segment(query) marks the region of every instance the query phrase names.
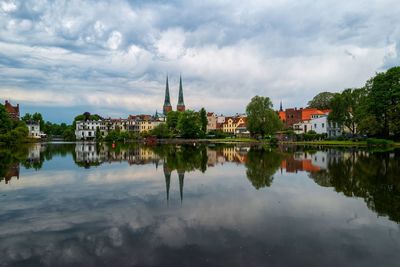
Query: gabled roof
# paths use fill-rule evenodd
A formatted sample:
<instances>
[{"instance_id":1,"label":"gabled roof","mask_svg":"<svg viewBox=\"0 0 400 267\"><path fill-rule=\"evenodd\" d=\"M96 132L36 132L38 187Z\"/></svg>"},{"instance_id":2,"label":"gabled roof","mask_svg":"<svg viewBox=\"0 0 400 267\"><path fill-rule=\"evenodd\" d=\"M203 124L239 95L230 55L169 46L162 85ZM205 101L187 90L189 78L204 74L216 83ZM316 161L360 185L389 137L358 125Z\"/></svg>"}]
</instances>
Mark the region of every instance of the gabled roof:
<instances>
[{"instance_id":1,"label":"gabled roof","mask_svg":"<svg viewBox=\"0 0 400 267\"><path fill-rule=\"evenodd\" d=\"M308 120L310 120L312 115L323 115L327 114L322 111L315 108L305 108L307 109L302 109L302 119L303 121Z\"/></svg>"}]
</instances>

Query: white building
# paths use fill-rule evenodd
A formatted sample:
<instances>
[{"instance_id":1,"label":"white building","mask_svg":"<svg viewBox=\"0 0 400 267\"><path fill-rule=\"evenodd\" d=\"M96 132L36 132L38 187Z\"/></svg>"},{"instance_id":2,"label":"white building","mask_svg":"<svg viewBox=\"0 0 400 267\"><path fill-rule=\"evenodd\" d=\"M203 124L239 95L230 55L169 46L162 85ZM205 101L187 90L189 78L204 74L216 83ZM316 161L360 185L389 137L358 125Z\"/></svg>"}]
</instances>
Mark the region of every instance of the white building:
<instances>
[{"instance_id":1,"label":"white building","mask_svg":"<svg viewBox=\"0 0 400 267\"><path fill-rule=\"evenodd\" d=\"M334 137L339 136L342 134L343 128L338 123L334 122L329 122L328 120L328 116L327 114L325 115L313 115L311 116L311 120L301 122L293 125L294 132L297 134L301 134L306 133L310 131L314 131L318 134L325 134L329 137Z\"/></svg>"},{"instance_id":2,"label":"white building","mask_svg":"<svg viewBox=\"0 0 400 267\"><path fill-rule=\"evenodd\" d=\"M76 124L75 135L77 140L88 140L95 139L97 129L101 130L101 127L105 127L101 120L85 120L81 121L77 121ZM103 132L105 131L104 129Z\"/></svg>"},{"instance_id":3,"label":"white building","mask_svg":"<svg viewBox=\"0 0 400 267\"><path fill-rule=\"evenodd\" d=\"M36 121L31 121L26 123L28 130L29 130L28 135L31 138L40 139L42 137L43 133L40 132L40 123Z\"/></svg>"}]
</instances>

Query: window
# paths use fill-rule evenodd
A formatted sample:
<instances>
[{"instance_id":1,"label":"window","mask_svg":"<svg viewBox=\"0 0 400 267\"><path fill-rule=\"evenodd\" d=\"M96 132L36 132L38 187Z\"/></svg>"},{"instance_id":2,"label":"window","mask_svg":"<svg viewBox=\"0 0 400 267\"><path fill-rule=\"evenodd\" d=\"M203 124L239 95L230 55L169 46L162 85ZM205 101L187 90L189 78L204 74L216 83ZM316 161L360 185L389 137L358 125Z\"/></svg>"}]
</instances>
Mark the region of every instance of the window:
<instances>
[{"instance_id":1,"label":"window","mask_svg":"<svg viewBox=\"0 0 400 267\"><path fill-rule=\"evenodd\" d=\"M323 124L325 123L322 123L322 127L323 129L325 125Z\"/></svg>"},{"instance_id":2,"label":"window","mask_svg":"<svg viewBox=\"0 0 400 267\"><path fill-rule=\"evenodd\" d=\"M316 129L317 128L317 124L314 124L314 128Z\"/></svg>"}]
</instances>

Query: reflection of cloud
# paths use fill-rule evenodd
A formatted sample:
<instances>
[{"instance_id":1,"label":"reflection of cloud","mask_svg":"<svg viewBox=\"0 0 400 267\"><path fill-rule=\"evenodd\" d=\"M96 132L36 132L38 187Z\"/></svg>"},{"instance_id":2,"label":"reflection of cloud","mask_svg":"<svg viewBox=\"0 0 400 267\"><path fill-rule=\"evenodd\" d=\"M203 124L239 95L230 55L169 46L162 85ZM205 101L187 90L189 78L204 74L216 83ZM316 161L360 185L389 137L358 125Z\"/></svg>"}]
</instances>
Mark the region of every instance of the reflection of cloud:
<instances>
[{"instance_id":1,"label":"reflection of cloud","mask_svg":"<svg viewBox=\"0 0 400 267\"><path fill-rule=\"evenodd\" d=\"M2 197L3 208L0 212L0 219L5 227L0 227L0 255L5 266L24 260L31 261L36 259L48 266L63 265L169 265L178 262L204 264L204 259L215 265L242 266L250 262L255 266L263 266L269 261L292 265L309 263L309 255L313 255L313 262L343 265L359 261L361 265L376 265L373 256L396 255L399 245L389 234L400 237L398 226L384 218L377 218L360 199L347 198L329 188L320 187L307 177L307 173L289 174L276 174L273 186L260 190L255 190L246 179L244 165L226 164L209 168L205 174L197 171L185 174L185 197L182 205L179 200L177 173L172 173L171 181L171 198L168 206L165 197L165 183L161 168L157 169L152 165L105 164L99 167L86 170L79 168L64 172L42 170L36 173L26 173L27 180L39 180L35 185L28 181L27 186L8 191L6 197ZM348 222L348 218L353 219L356 211L357 220ZM53 161L48 161L46 165L51 169ZM389 261L397 262L395 257L389 257Z\"/></svg>"}]
</instances>

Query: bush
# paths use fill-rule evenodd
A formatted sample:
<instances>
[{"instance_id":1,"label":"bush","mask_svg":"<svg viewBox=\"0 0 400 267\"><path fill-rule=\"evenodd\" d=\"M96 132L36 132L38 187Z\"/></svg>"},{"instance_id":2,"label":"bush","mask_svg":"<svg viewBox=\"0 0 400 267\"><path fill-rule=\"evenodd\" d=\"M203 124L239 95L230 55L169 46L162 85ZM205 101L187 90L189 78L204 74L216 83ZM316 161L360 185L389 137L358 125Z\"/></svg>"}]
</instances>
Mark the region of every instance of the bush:
<instances>
[{"instance_id":1,"label":"bush","mask_svg":"<svg viewBox=\"0 0 400 267\"><path fill-rule=\"evenodd\" d=\"M271 137L269 142L271 146L277 146L278 144L278 139L275 137Z\"/></svg>"},{"instance_id":2,"label":"bush","mask_svg":"<svg viewBox=\"0 0 400 267\"><path fill-rule=\"evenodd\" d=\"M370 146L389 146L394 144L394 142L390 140L382 139L372 138L368 138L367 141L367 145Z\"/></svg>"},{"instance_id":3,"label":"bush","mask_svg":"<svg viewBox=\"0 0 400 267\"><path fill-rule=\"evenodd\" d=\"M213 131L209 131L208 136L209 137L211 138L222 139L226 138L231 135L227 133L222 132L224 131L218 130L211 130Z\"/></svg>"},{"instance_id":4,"label":"bush","mask_svg":"<svg viewBox=\"0 0 400 267\"><path fill-rule=\"evenodd\" d=\"M110 132L109 132L107 136L106 136L104 140L108 142L112 142L123 141L130 139L129 133L127 132L112 131Z\"/></svg>"}]
</instances>

